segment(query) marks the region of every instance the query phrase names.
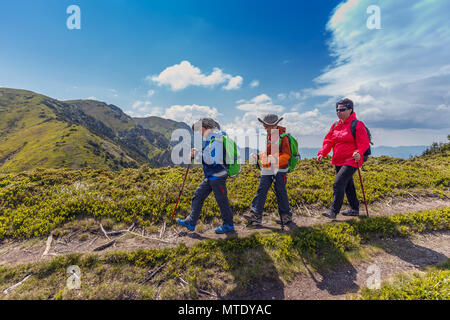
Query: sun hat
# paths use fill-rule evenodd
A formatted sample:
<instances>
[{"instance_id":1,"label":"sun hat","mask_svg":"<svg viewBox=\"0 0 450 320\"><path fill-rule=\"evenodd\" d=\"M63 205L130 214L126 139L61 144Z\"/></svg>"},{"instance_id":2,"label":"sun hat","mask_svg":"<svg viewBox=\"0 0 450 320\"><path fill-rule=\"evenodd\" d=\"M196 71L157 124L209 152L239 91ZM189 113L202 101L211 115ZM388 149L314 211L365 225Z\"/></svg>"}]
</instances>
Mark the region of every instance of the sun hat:
<instances>
[{"instance_id":1,"label":"sun hat","mask_svg":"<svg viewBox=\"0 0 450 320\"><path fill-rule=\"evenodd\" d=\"M283 120L283 117L281 118L274 114L268 114L264 116L263 119L259 118L257 119L262 123L268 125L276 125L281 121Z\"/></svg>"}]
</instances>

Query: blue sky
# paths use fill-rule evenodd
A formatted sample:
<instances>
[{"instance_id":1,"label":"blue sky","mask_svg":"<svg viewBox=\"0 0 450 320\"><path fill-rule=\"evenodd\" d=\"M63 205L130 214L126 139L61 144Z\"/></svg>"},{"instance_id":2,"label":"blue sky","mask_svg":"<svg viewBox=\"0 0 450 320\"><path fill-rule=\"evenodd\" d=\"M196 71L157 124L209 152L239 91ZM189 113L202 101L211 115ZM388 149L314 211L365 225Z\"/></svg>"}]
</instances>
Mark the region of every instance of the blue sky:
<instances>
[{"instance_id":1,"label":"blue sky","mask_svg":"<svg viewBox=\"0 0 450 320\"><path fill-rule=\"evenodd\" d=\"M0 35L2 39L0 54L0 86L32 90L61 100L94 98L118 106L131 116L156 115L189 123L203 115L215 117L230 132L238 133L242 130L258 126L256 117L272 110L285 117L285 126L307 146L318 146L335 118L333 102L346 95L355 101L357 115L373 129L375 142L379 145L408 145L429 144L434 141L444 141L449 131L450 116L449 75L450 40L448 16L449 3L443 0L391 1L384 0L312 1L107 1L17 0L0 2ZM381 8L381 30L370 30L366 27L367 7L373 3ZM66 7L74 4L81 8L81 30L68 30Z\"/></svg>"}]
</instances>

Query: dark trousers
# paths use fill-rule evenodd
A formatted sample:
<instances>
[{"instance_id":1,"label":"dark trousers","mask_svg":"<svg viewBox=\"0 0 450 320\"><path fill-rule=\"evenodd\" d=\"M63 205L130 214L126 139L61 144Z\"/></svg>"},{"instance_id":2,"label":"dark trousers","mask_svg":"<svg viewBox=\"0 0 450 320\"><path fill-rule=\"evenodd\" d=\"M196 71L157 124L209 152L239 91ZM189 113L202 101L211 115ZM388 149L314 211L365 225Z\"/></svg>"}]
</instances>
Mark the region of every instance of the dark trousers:
<instances>
[{"instance_id":1,"label":"dark trousers","mask_svg":"<svg viewBox=\"0 0 450 320\"><path fill-rule=\"evenodd\" d=\"M359 209L359 202L357 198L356 193L355 186L353 180L353 176L357 169L358 168L350 166L344 165L346 166L336 166L336 177L333 186L334 195L332 204L330 210L336 214L339 213L343 203L344 195L346 195L351 209L358 211Z\"/></svg>"},{"instance_id":2,"label":"dark trousers","mask_svg":"<svg viewBox=\"0 0 450 320\"><path fill-rule=\"evenodd\" d=\"M190 215L186 219L187 222L192 225L196 225L200 215L204 202L210 193L213 192L216 200L220 209L221 216L224 224L233 225L233 214L230 206L228 200L227 194L226 181L227 177L223 177L216 180L209 180L205 178L195 192L192 201L192 207Z\"/></svg>"},{"instance_id":3,"label":"dark trousers","mask_svg":"<svg viewBox=\"0 0 450 320\"><path fill-rule=\"evenodd\" d=\"M259 184L256 195L253 200L251 206L250 211L257 215L262 216L264 207L266 200L268 192L273 182L274 175L261 175L260 183ZM278 205L278 209L280 214L284 214L292 216L292 214L290 210L288 197L286 188L287 176L287 172L278 172L275 177L275 191Z\"/></svg>"}]
</instances>

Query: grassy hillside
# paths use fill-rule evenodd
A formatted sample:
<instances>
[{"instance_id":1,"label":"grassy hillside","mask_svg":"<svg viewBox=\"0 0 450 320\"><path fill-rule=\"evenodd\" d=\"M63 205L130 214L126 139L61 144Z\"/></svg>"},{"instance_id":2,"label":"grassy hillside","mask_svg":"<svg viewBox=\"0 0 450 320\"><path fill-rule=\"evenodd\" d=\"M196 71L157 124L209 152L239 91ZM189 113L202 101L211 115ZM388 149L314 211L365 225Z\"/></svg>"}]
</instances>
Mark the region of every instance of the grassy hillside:
<instances>
[{"instance_id":1,"label":"grassy hillside","mask_svg":"<svg viewBox=\"0 0 450 320\"><path fill-rule=\"evenodd\" d=\"M30 91L0 88L0 172L18 172L35 168L63 168L78 169L88 166L94 168L116 170L124 168L134 168L146 163L153 167L170 165L170 140L171 130L176 127L182 127L187 125L157 118L147 121L144 128L115 106L92 100L59 101ZM155 129L151 129L154 123Z\"/></svg>"},{"instance_id":2,"label":"grassy hillside","mask_svg":"<svg viewBox=\"0 0 450 320\"><path fill-rule=\"evenodd\" d=\"M113 105L109 105L103 102L92 100L69 100L63 102L75 106L81 110L85 113L104 123L108 127L112 129L116 133L120 131L131 129L135 127L135 125L132 118L123 113L121 109Z\"/></svg>"},{"instance_id":3,"label":"grassy hillside","mask_svg":"<svg viewBox=\"0 0 450 320\"><path fill-rule=\"evenodd\" d=\"M147 166L143 166L138 169L126 169L116 172L86 168L79 170L37 170L15 174L0 174L0 207L3 213L0 217L0 239L5 237L26 238L45 235L58 226L72 220L87 217L101 218L109 217L119 222L136 223L145 227L165 221L169 222L183 178L185 169L180 167L151 169ZM365 164L363 172L367 199L370 203L387 197L398 196L432 196L444 198L450 196L450 158L447 152L443 154L436 154L404 160L386 157L372 158ZM288 176L288 193L292 210L296 211L305 204L322 207L330 205L332 198L332 187L335 174L333 168L329 163L319 164L314 160L301 160L296 170ZM247 211L258 186L260 172L253 166L245 165L241 174L237 178L229 179L227 183L231 207L237 216ZM201 168L195 168L190 172L178 210L179 216L186 216L190 211L191 199L196 188L204 177ZM220 216L218 207L212 196L206 199L202 214L202 220L209 221ZM266 207L266 211L275 211L277 206L274 192L269 192ZM358 177L354 176L358 197L362 198Z\"/></svg>"},{"instance_id":4,"label":"grassy hillside","mask_svg":"<svg viewBox=\"0 0 450 320\"><path fill-rule=\"evenodd\" d=\"M148 123L145 127L138 124L130 117L124 113L121 109L113 105L108 105L102 102L90 100L72 100L65 103L67 103L83 111L83 112L99 121L111 130L110 138L123 147L129 150L135 155L134 158L143 158L139 163L147 162L154 167L170 165L170 136L172 131L170 127L166 128L165 132L169 137L167 138L164 134L160 133L161 127L157 124L153 129L152 123ZM172 121L158 118L158 122L170 122Z\"/></svg>"},{"instance_id":5,"label":"grassy hillside","mask_svg":"<svg viewBox=\"0 0 450 320\"><path fill-rule=\"evenodd\" d=\"M157 132L163 134L169 141L171 138L172 132L177 129L185 129L191 132L191 128L186 124L182 122L177 122L169 119L165 119L158 117L154 117L138 118L133 118L133 121L137 124L141 126L145 129L150 129Z\"/></svg>"},{"instance_id":6,"label":"grassy hillside","mask_svg":"<svg viewBox=\"0 0 450 320\"><path fill-rule=\"evenodd\" d=\"M94 253L88 254L75 253L56 257L49 261L32 263L18 266L0 266L0 289L5 289L31 275L31 279L9 295L2 297L8 299L153 299L158 296L162 299L198 299L200 293L209 292L223 299L235 299L248 294L253 290L261 291L261 287L275 288L270 293L278 298L282 293L282 288L299 273L318 272L325 277L328 271L343 266L351 269L352 263L374 255L381 250L369 244L381 237L408 237L416 233L450 230L450 210L447 208L404 215L397 215L359 220L355 219L339 224L331 223L310 227L302 227L288 233L257 234L247 237L222 240L205 240L191 247L181 244L173 248L132 250L125 252L109 252L103 255ZM66 288L67 268L72 265L78 265L82 273L82 284L79 291ZM440 288L434 287L435 297L449 297L442 294ZM440 280L444 276L439 274Z\"/></svg>"},{"instance_id":7,"label":"grassy hillside","mask_svg":"<svg viewBox=\"0 0 450 320\"><path fill-rule=\"evenodd\" d=\"M106 169L116 167L136 167L137 163L134 159L127 155L125 151L106 137L93 130L89 130L81 121L70 115L70 110L56 101L44 96L27 91L0 88L0 172L14 172L36 168L70 168L77 169L87 166ZM96 123L91 121L92 127ZM101 125L97 131L101 131Z\"/></svg>"},{"instance_id":8,"label":"grassy hillside","mask_svg":"<svg viewBox=\"0 0 450 320\"><path fill-rule=\"evenodd\" d=\"M283 298L283 288L299 274L319 273L325 279L332 270L342 268L355 271L353 265L387 250L379 244L380 239L405 238L427 232L447 232L450 228L450 211L447 207L404 214L383 215L369 218L363 217L343 222L302 226L283 233L276 230L219 240L206 238L191 245L164 246L160 248L131 249L124 251L111 250L102 254L92 253L64 253L49 260L24 264L0 266L0 290L8 288L31 275L26 282L1 299L167 299L182 298L195 299L209 297L205 292L224 299L234 299L251 296L252 292L262 292L261 287L270 288L270 297ZM112 221L108 227L120 225L122 230L133 223L150 234L157 232L163 221L171 228L170 216L183 178L184 168L163 168L151 169L147 165L136 169L126 169L116 172L87 168L80 170L59 169L55 170L42 169L18 173L0 174L0 245L29 238L17 244L25 250L34 242L41 251L50 232L58 240L68 234L76 234L73 225L87 233L79 235L80 241L91 242L90 235L103 236L98 231L98 222ZM450 158L447 150L442 148L441 152L405 160L386 157L372 158L366 163L363 172L367 196L370 203L389 197L408 197L425 196L446 198L450 197ZM292 208L297 215L299 206L328 206L332 198L333 168L329 163L319 164L314 160L301 160L288 179L288 190ZM238 178L228 180L230 202L237 218L247 211L258 184L259 174L255 167L246 165ZM420 294L420 288L433 288L434 297L447 297L441 288L447 273L437 273L411 282L401 288L384 286L381 292L364 291L361 297L375 299L407 293L412 297L425 298L432 297ZM188 214L194 190L203 178L201 169L196 168L190 173L178 212L181 217ZM80 291L66 288L66 268L72 265L78 265L82 271L82 283ZM202 214L202 221L213 222L219 217L219 211L211 195L206 201ZM276 209L275 197L270 191L265 209L270 212ZM410 293L418 287L417 295ZM360 183L355 178L358 192Z\"/></svg>"}]
</instances>

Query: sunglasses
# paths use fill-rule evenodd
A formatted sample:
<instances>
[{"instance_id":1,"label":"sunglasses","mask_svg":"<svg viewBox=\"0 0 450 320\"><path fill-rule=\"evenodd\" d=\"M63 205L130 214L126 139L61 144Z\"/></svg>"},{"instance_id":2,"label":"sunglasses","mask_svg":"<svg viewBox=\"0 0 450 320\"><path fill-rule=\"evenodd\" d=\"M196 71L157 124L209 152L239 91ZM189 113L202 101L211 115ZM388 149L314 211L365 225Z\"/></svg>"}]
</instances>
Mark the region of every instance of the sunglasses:
<instances>
[{"instance_id":1,"label":"sunglasses","mask_svg":"<svg viewBox=\"0 0 450 320\"><path fill-rule=\"evenodd\" d=\"M349 110L349 108L338 108L337 107L336 112L343 112L347 110Z\"/></svg>"}]
</instances>

